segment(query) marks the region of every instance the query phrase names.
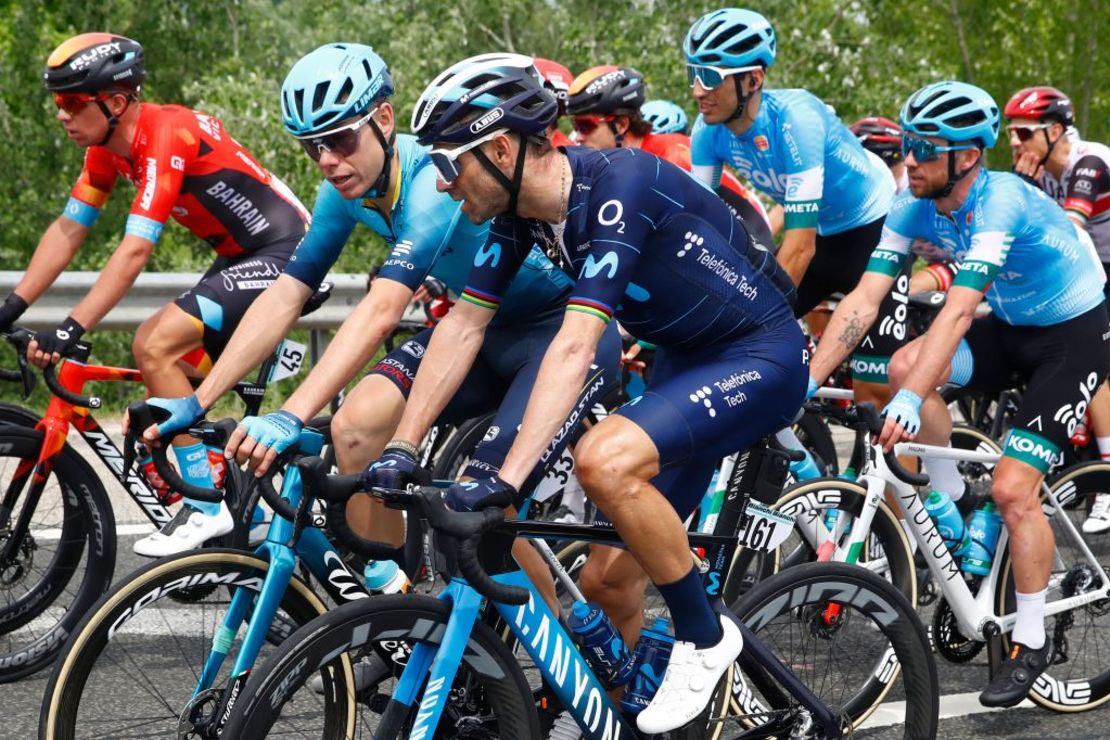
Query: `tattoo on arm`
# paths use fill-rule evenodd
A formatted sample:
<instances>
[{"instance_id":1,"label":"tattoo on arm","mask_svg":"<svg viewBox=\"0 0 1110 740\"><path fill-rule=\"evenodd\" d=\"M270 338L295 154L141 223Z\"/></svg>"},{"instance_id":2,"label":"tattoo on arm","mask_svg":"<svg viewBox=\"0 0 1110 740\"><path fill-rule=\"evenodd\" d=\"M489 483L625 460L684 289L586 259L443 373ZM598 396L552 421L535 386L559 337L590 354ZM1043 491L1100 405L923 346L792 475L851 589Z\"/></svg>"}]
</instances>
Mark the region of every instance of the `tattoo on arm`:
<instances>
[{"instance_id":1,"label":"tattoo on arm","mask_svg":"<svg viewBox=\"0 0 1110 740\"><path fill-rule=\"evenodd\" d=\"M865 333L864 325L860 320L857 314L853 313L852 317L848 321L847 325L844 330L837 340L849 349L854 349Z\"/></svg>"}]
</instances>

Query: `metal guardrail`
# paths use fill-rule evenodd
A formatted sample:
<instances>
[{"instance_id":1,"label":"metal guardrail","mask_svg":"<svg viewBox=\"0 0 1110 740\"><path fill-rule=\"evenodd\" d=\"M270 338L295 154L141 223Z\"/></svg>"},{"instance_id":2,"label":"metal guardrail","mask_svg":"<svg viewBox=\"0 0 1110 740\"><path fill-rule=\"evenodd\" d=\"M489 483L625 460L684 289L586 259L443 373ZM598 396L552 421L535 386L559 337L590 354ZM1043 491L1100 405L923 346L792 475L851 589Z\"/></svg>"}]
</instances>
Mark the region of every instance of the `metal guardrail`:
<instances>
[{"instance_id":1,"label":"metal guardrail","mask_svg":"<svg viewBox=\"0 0 1110 740\"><path fill-rule=\"evenodd\" d=\"M142 273L126 296L95 328L102 330L134 330L155 312L195 285L200 277L200 273ZM71 310L89 291L99 274L95 272L67 272L62 274L47 292L24 314L19 323L32 328L47 328L55 326L66 318ZM331 297L324 305L298 322L298 327L316 330L337 328L366 294L367 274L332 274L325 279L333 285ZM23 271L0 271L0 297L11 293L23 275ZM410 304L403 318L423 321L425 317L419 304Z\"/></svg>"}]
</instances>

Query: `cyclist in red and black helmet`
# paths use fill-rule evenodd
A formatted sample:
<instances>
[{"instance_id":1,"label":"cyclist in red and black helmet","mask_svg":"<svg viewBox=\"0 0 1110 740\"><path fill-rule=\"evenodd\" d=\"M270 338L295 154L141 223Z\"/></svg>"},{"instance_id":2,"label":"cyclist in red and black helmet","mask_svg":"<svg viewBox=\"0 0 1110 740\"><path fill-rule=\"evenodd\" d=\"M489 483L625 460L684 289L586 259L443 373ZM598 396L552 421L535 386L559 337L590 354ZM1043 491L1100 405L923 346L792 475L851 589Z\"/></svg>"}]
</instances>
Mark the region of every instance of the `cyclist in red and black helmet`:
<instances>
[{"instance_id":1,"label":"cyclist in red and black helmet","mask_svg":"<svg viewBox=\"0 0 1110 740\"><path fill-rule=\"evenodd\" d=\"M1007 128L1014 157L1014 171L1035 184L1043 172L1043 168L1059 144L1074 130L1074 110L1070 99L1058 89L1046 86L1024 88L1013 95L1004 108L1004 115L1010 121Z\"/></svg>"},{"instance_id":2,"label":"cyclist in red and black helmet","mask_svg":"<svg viewBox=\"0 0 1110 740\"><path fill-rule=\"evenodd\" d=\"M544 87L554 93L559 103L559 111L558 116L548 128L548 136L554 146L571 146L575 144L558 126L559 119L566 115L566 106L568 91L574 77L567 67L555 61L538 57L534 57L534 66L541 76Z\"/></svg>"},{"instance_id":3,"label":"cyclist in red and black helmet","mask_svg":"<svg viewBox=\"0 0 1110 740\"><path fill-rule=\"evenodd\" d=\"M896 122L883 117L867 117L859 120L849 126L850 131L859 139L864 148L880 157L891 170L895 177L899 192L904 189L905 171L904 158L901 148L902 129Z\"/></svg>"}]
</instances>

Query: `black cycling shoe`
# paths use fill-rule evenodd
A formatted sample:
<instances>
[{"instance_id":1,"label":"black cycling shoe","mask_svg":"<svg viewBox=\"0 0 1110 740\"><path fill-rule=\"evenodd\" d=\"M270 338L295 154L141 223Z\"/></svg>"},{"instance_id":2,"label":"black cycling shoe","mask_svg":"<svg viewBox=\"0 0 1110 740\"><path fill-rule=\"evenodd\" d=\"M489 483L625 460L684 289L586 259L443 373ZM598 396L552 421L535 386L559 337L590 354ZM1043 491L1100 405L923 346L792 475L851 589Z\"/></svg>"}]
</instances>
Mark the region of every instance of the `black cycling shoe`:
<instances>
[{"instance_id":1,"label":"black cycling shoe","mask_svg":"<svg viewBox=\"0 0 1110 740\"><path fill-rule=\"evenodd\" d=\"M1012 707L1018 704L1026 697L1037 677L1043 673L1050 663L1053 653L1052 639L1046 636L1045 645L1040 649L1032 649L1020 643L1012 643L1011 651L1000 667L998 673L985 690L980 694L979 701L985 707Z\"/></svg>"}]
</instances>

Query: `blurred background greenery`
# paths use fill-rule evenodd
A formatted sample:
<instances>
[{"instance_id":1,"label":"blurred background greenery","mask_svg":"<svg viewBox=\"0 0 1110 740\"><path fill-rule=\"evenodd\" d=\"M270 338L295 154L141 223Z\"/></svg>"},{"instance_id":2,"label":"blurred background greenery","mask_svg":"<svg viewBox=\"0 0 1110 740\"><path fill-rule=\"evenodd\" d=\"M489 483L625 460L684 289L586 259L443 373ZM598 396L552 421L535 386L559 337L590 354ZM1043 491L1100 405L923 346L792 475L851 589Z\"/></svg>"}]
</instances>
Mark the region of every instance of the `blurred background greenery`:
<instances>
[{"instance_id":1,"label":"blurred background greenery","mask_svg":"<svg viewBox=\"0 0 1110 740\"><path fill-rule=\"evenodd\" d=\"M84 31L111 31L135 38L144 45L148 71L144 100L185 104L222 118L228 130L311 206L319 178L312 163L282 130L277 93L285 73L299 57L326 41L353 41L372 45L390 65L397 89L395 100L401 132L406 130L414 99L439 71L461 58L486 51L507 50L558 59L576 74L599 63L632 65L647 77L649 98L668 98L693 111L680 48L686 30L699 15L722 5L707 0L454 0L358 0L102 0L95 2L0 2L0 203L0 269L23 270L43 230L60 212L80 170L82 154L64 135L39 77L47 55L63 39ZM1099 48L1110 27L1102 0L769 0L750 7L767 15L779 35L778 59L768 78L769 87L804 87L826 100L847 123L866 115L896 117L902 101L921 84L957 77L985 87L1001 106L1018 88L1042 84L1058 86L1073 98L1083 138L1106 141L1110 107L1110 51ZM122 182L75 262L74 269L98 270L119 240L134 192ZM156 271L202 271L214 254L179 225L167 229L148 269ZM359 229L337 265L338 272L363 272L384 257L384 245L364 229ZM130 335L102 331L92 336L97 360L129 365ZM994 168L1010 166L1005 138L988 155ZM105 393L111 400L134 397L132 390ZM47 398L40 389L30 404L40 409ZM14 398L13 389L3 388L0 397ZM296 381L285 382L279 397Z\"/></svg>"}]
</instances>

